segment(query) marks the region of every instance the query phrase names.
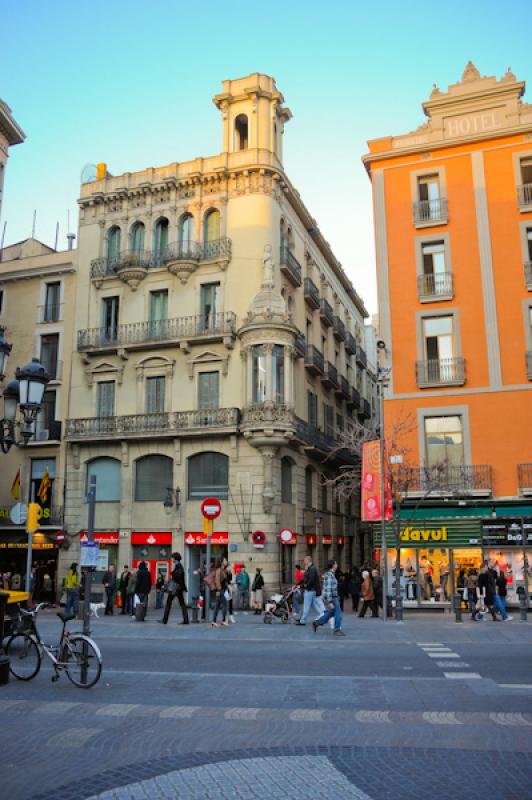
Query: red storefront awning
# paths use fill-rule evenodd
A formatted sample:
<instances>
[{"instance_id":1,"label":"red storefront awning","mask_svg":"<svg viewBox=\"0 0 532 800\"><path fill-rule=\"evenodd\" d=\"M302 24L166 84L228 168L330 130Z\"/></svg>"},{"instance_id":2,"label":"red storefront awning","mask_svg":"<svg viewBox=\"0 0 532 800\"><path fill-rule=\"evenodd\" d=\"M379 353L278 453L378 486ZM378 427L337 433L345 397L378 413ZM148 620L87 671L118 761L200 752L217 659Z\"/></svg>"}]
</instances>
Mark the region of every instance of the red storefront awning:
<instances>
[{"instance_id":1,"label":"red storefront awning","mask_svg":"<svg viewBox=\"0 0 532 800\"><path fill-rule=\"evenodd\" d=\"M118 531L94 531L94 541L107 545L118 545L119 541L119 535ZM89 540L88 539L87 531L80 531L80 538L81 542L85 542Z\"/></svg>"},{"instance_id":2,"label":"red storefront awning","mask_svg":"<svg viewBox=\"0 0 532 800\"><path fill-rule=\"evenodd\" d=\"M172 532L143 532L133 531L131 537L132 544L137 545L172 545Z\"/></svg>"},{"instance_id":3,"label":"red storefront awning","mask_svg":"<svg viewBox=\"0 0 532 800\"><path fill-rule=\"evenodd\" d=\"M207 539L206 534L202 532L185 532L184 541L186 545L206 545ZM229 542L229 536L228 532L214 532L211 536L211 544L216 545L227 545Z\"/></svg>"}]
</instances>

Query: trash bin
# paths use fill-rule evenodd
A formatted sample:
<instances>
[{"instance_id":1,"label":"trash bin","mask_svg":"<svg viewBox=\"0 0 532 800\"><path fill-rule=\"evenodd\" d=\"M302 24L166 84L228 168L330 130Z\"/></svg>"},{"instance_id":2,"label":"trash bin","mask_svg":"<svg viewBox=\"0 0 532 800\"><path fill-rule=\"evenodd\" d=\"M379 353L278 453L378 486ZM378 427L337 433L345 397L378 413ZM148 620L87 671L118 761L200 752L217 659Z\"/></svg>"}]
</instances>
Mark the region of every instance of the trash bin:
<instances>
[{"instance_id":1,"label":"trash bin","mask_svg":"<svg viewBox=\"0 0 532 800\"><path fill-rule=\"evenodd\" d=\"M392 616L393 612L392 596L391 595L387 595L386 600L387 605L386 606L387 612L387 616L390 617Z\"/></svg>"}]
</instances>

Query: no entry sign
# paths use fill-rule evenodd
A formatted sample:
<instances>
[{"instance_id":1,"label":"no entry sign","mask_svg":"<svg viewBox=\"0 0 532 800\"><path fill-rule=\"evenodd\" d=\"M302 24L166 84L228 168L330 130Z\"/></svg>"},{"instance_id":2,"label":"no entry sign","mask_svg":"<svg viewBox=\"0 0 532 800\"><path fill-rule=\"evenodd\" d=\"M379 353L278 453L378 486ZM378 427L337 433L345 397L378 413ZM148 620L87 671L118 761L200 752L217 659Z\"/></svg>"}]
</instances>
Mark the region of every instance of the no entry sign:
<instances>
[{"instance_id":1,"label":"no entry sign","mask_svg":"<svg viewBox=\"0 0 532 800\"><path fill-rule=\"evenodd\" d=\"M213 520L220 516L222 508L221 503L217 498L208 497L203 501L201 506L201 510L203 517L209 520Z\"/></svg>"}]
</instances>

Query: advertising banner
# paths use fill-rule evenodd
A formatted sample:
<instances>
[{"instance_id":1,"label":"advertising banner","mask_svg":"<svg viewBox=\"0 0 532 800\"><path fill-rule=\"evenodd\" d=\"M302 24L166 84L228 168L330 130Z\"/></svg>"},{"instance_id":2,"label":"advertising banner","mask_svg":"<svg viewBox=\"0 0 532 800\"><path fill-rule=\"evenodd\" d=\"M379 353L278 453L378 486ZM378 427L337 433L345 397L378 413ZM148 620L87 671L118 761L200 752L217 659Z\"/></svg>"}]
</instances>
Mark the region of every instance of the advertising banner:
<instances>
[{"instance_id":1,"label":"advertising banner","mask_svg":"<svg viewBox=\"0 0 532 800\"><path fill-rule=\"evenodd\" d=\"M381 499L381 485L380 444L379 440L373 440L362 444L362 471L361 494L361 517L363 522L374 522L382 520ZM390 478L386 474L385 495L385 520L389 521L393 519L393 514Z\"/></svg>"}]
</instances>

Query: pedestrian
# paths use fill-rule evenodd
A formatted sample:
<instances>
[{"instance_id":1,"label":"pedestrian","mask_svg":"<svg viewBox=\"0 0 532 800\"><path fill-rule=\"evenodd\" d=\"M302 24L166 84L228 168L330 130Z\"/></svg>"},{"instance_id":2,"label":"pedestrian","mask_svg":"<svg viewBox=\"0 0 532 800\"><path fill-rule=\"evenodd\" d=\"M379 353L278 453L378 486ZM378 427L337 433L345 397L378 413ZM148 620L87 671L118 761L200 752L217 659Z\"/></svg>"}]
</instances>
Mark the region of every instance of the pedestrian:
<instances>
[{"instance_id":1,"label":"pedestrian","mask_svg":"<svg viewBox=\"0 0 532 800\"><path fill-rule=\"evenodd\" d=\"M357 613L360 602L361 582L361 578L360 571L357 566L353 566L350 573L348 584L348 590L352 600L352 612Z\"/></svg>"},{"instance_id":2,"label":"pedestrian","mask_svg":"<svg viewBox=\"0 0 532 800\"><path fill-rule=\"evenodd\" d=\"M378 616L378 607L383 608L383 580L378 570L377 569L373 569L371 574L375 598L375 608L377 613L372 616Z\"/></svg>"},{"instance_id":3,"label":"pedestrian","mask_svg":"<svg viewBox=\"0 0 532 800\"><path fill-rule=\"evenodd\" d=\"M137 576L138 570L133 569L130 573L128 581L127 590L127 605L126 612L134 618L134 599L136 592L136 588Z\"/></svg>"},{"instance_id":4,"label":"pedestrian","mask_svg":"<svg viewBox=\"0 0 532 800\"><path fill-rule=\"evenodd\" d=\"M232 571L229 564L226 565L227 586L226 590L228 594L228 613L229 619L232 624L236 624L236 619L234 615L233 598L233 576Z\"/></svg>"},{"instance_id":5,"label":"pedestrian","mask_svg":"<svg viewBox=\"0 0 532 800\"><path fill-rule=\"evenodd\" d=\"M343 617L340 604L338 588L338 582L336 577L337 567L337 562L329 559L323 578L322 598L325 606L324 611L312 624L315 634L318 627L327 623L330 619L334 618L334 635L339 636L346 636L341 627Z\"/></svg>"},{"instance_id":6,"label":"pedestrian","mask_svg":"<svg viewBox=\"0 0 532 800\"><path fill-rule=\"evenodd\" d=\"M460 596L460 604L464 603L467 607L466 591L465 584L466 580L465 575L465 571L462 567L459 572L457 579L457 591Z\"/></svg>"},{"instance_id":7,"label":"pedestrian","mask_svg":"<svg viewBox=\"0 0 532 800\"><path fill-rule=\"evenodd\" d=\"M499 571L495 581L496 585L495 603L503 621L509 621L513 619L512 615L508 615L506 607L507 585L507 580L503 571Z\"/></svg>"},{"instance_id":8,"label":"pedestrian","mask_svg":"<svg viewBox=\"0 0 532 800\"><path fill-rule=\"evenodd\" d=\"M72 613L77 616L79 612L80 590L80 582L77 570L77 563L73 562L68 570L65 581L66 597L65 615Z\"/></svg>"},{"instance_id":9,"label":"pedestrian","mask_svg":"<svg viewBox=\"0 0 532 800\"><path fill-rule=\"evenodd\" d=\"M118 588L121 600L121 614L124 615L127 613L128 608L128 604L127 600L128 596L128 584L131 574L129 570L128 565L125 565L119 579L119 586Z\"/></svg>"},{"instance_id":10,"label":"pedestrian","mask_svg":"<svg viewBox=\"0 0 532 800\"><path fill-rule=\"evenodd\" d=\"M159 570L158 576L157 576L155 588L156 588L156 602L155 609L157 610L162 609L163 605L164 594L165 586L166 581L162 570Z\"/></svg>"},{"instance_id":11,"label":"pedestrian","mask_svg":"<svg viewBox=\"0 0 532 800\"><path fill-rule=\"evenodd\" d=\"M146 563L142 560L139 564L136 579L135 592L141 604L148 608L149 595L152 585L152 579Z\"/></svg>"},{"instance_id":12,"label":"pedestrian","mask_svg":"<svg viewBox=\"0 0 532 800\"><path fill-rule=\"evenodd\" d=\"M492 621L498 621L496 613L495 602L495 596L496 592L495 581L486 564L481 567L478 582L478 588L477 593L479 597L477 607L479 611L484 607L488 609L492 617Z\"/></svg>"},{"instance_id":13,"label":"pedestrian","mask_svg":"<svg viewBox=\"0 0 532 800\"><path fill-rule=\"evenodd\" d=\"M262 576L261 568L257 567L255 576L252 585L252 600L254 608L254 614L259 616L262 612L263 606L263 596L264 580Z\"/></svg>"},{"instance_id":14,"label":"pedestrian","mask_svg":"<svg viewBox=\"0 0 532 800\"><path fill-rule=\"evenodd\" d=\"M342 571L337 567L335 575L337 581L338 587L338 595L340 606L341 611L344 612L344 603L345 599L348 595L347 583L348 579L348 575Z\"/></svg>"},{"instance_id":15,"label":"pedestrian","mask_svg":"<svg viewBox=\"0 0 532 800\"><path fill-rule=\"evenodd\" d=\"M478 597L477 593L478 587L478 577L475 569L470 569L465 579L465 591L472 621L477 621L477 605Z\"/></svg>"},{"instance_id":16,"label":"pedestrian","mask_svg":"<svg viewBox=\"0 0 532 800\"><path fill-rule=\"evenodd\" d=\"M212 627L219 627L217 620L218 613L221 609L222 615L222 627L228 627L228 624L226 620L227 612L227 603L228 599L227 590L227 576L226 569L227 561L223 558L221 558L215 571L215 578L216 600L213 619L212 623Z\"/></svg>"},{"instance_id":17,"label":"pedestrian","mask_svg":"<svg viewBox=\"0 0 532 800\"><path fill-rule=\"evenodd\" d=\"M363 604L361 609L358 615L360 618L364 617L368 607L372 612L372 616L377 618L378 614L376 606L375 596L372 579L368 570L364 570L362 573L362 578L361 593Z\"/></svg>"},{"instance_id":18,"label":"pedestrian","mask_svg":"<svg viewBox=\"0 0 532 800\"><path fill-rule=\"evenodd\" d=\"M105 615L113 615L113 609L115 586L115 570L114 565L110 565L103 576L102 581L106 594L106 601Z\"/></svg>"},{"instance_id":19,"label":"pedestrian","mask_svg":"<svg viewBox=\"0 0 532 800\"><path fill-rule=\"evenodd\" d=\"M300 564L296 564L294 572L293 608L293 615L295 618L299 618L301 614L301 608L300 604L302 600L302 589L304 578L304 570L302 570Z\"/></svg>"},{"instance_id":20,"label":"pedestrian","mask_svg":"<svg viewBox=\"0 0 532 800\"><path fill-rule=\"evenodd\" d=\"M303 615L297 624L302 626L306 625L308 615L312 607L316 610L317 617L321 616L324 610L324 606L321 597L322 590L320 578L311 556L307 555L304 559L305 572L303 582Z\"/></svg>"},{"instance_id":21,"label":"pedestrian","mask_svg":"<svg viewBox=\"0 0 532 800\"><path fill-rule=\"evenodd\" d=\"M236 577L238 610L249 610L249 588L250 582L249 575L246 570L245 565L242 565L240 570Z\"/></svg>"},{"instance_id":22,"label":"pedestrian","mask_svg":"<svg viewBox=\"0 0 532 800\"><path fill-rule=\"evenodd\" d=\"M176 552L172 554L174 562L171 578L167 588L167 599L164 614L161 620L162 624L167 624L171 608L174 598L177 598L182 612L182 624L189 624L188 612L184 598L184 594L187 590L185 579L185 574L182 562L182 558L180 552Z\"/></svg>"}]
</instances>

